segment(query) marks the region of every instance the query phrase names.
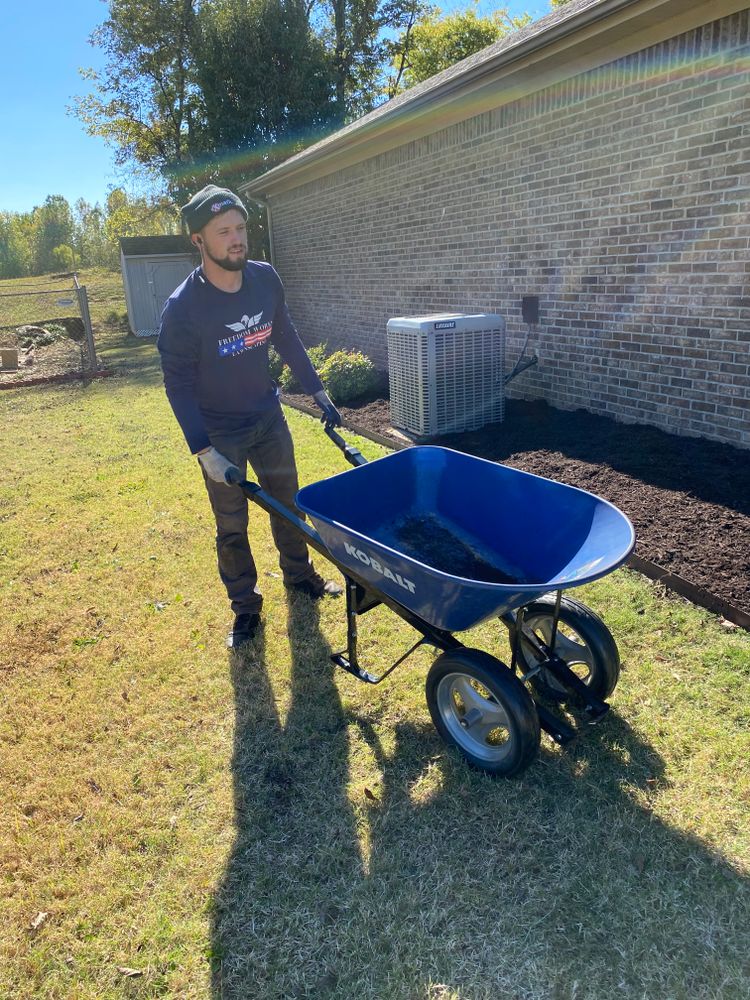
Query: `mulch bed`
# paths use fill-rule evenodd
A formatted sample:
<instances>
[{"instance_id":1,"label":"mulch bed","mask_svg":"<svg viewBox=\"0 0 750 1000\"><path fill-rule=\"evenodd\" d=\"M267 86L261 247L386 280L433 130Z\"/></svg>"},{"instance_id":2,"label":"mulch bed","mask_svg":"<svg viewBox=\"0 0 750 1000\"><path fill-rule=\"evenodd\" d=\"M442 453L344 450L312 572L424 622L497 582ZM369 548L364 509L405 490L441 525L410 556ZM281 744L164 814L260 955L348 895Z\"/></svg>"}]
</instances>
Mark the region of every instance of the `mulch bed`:
<instances>
[{"instance_id":1,"label":"mulch bed","mask_svg":"<svg viewBox=\"0 0 750 1000\"><path fill-rule=\"evenodd\" d=\"M718 597L746 613L750 613L750 454L745 450L709 441L672 435L647 426L624 424L580 410L560 411L540 401L507 400L505 421L476 431L446 436L433 442L589 490L612 502L627 514L637 530L636 554ZM378 399L352 407L339 407L346 423L388 439L399 440L391 425L388 400ZM303 397L290 397L300 402L312 402Z\"/></svg>"}]
</instances>

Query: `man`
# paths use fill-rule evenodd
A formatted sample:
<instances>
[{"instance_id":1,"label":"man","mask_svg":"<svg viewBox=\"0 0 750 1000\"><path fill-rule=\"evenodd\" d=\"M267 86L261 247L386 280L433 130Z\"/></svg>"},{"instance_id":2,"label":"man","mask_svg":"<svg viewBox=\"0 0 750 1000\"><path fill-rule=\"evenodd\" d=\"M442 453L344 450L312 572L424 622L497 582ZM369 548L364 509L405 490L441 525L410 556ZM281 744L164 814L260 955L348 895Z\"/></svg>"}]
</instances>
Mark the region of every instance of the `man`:
<instances>
[{"instance_id":1,"label":"man","mask_svg":"<svg viewBox=\"0 0 750 1000\"><path fill-rule=\"evenodd\" d=\"M218 565L235 617L226 645L236 647L252 638L259 626L262 597L257 585L257 572L248 539L248 502L239 488L226 482L225 473L235 465L245 474L248 460L262 488L292 510L298 484L292 439L268 367L268 348L272 344L322 410L324 422L337 427L342 421L316 374L290 318L280 277L268 263L247 260L246 208L233 192L210 185L196 193L180 211L191 238L201 255L201 265L172 293L163 310L158 341L167 396L192 453L198 457L216 523ZM286 587L315 599L343 592L338 584L323 579L313 568L303 536L281 517L271 515L271 526Z\"/></svg>"}]
</instances>

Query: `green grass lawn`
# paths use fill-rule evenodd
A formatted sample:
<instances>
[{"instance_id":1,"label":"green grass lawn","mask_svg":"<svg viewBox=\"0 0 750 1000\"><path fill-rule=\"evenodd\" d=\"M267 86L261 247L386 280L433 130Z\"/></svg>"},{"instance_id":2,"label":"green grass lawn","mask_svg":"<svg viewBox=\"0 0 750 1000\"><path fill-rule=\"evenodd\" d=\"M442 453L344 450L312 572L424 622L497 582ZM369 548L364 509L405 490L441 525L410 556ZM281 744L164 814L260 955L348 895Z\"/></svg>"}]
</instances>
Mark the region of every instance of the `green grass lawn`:
<instances>
[{"instance_id":1,"label":"green grass lawn","mask_svg":"<svg viewBox=\"0 0 750 1000\"><path fill-rule=\"evenodd\" d=\"M604 617L619 643L624 669L609 718L566 752L544 737L540 757L519 780L496 781L471 771L437 739L424 701L424 677L433 655L423 649L379 687L367 687L329 665L328 655L345 644L343 601L286 600L265 515L255 510L251 532L266 601L262 634L246 656L229 655L222 642L231 616L214 567L213 524L197 466L188 454L164 397L154 344L127 337L112 315L124 311L119 277L86 275L101 355L116 374L108 380L0 392L3 467L0 482L0 801L0 996L18 998L344 998L378 1000L745 999L750 993L750 781L750 637L624 569L575 593ZM378 672L414 641L409 627L379 608L361 619L361 660ZM288 412L304 483L342 470L343 459L309 416ZM463 637L507 659L505 629L491 621ZM370 459L384 452L378 445L352 439Z\"/></svg>"}]
</instances>

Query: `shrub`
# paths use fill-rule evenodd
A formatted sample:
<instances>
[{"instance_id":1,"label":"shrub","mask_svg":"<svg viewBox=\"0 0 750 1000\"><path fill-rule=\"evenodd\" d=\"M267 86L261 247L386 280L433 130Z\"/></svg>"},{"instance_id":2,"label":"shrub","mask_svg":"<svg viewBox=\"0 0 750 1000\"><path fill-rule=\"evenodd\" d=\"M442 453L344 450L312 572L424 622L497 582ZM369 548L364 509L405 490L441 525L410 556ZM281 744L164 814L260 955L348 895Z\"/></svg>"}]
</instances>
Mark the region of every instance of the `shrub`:
<instances>
[{"instance_id":1,"label":"shrub","mask_svg":"<svg viewBox=\"0 0 750 1000\"><path fill-rule=\"evenodd\" d=\"M343 404L376 390L381 383L381 376L370 358L359 352L336 351L328 357L319 369L319 375L325 387L335 402Z\"/></svg>"},{"instance_id":2,"label":"shrub","mask_svg":"<svg viewBox=\"0 0 750 1000\"><path fill-rule=\"evenodd\" d=\"M270 377L279 384L284 366L284 362L274 347L270 347L268 354L269 371Z\"/></svg>"},{"instance_id":3,"label":"shrub","mask_svg":"<svg viewBox=\"0 0 750 1000\"><path fill-rule=\"evenodd\" d=\"M284 366L283 370L278 377L277 380L283 391L292 393L301 392L301 386L299 382L288 367ZM309 348L307 352L314 369L319 372L325 360L327 351L327 343L324 342L316 346Z\"/></svg>"}]
</instances>

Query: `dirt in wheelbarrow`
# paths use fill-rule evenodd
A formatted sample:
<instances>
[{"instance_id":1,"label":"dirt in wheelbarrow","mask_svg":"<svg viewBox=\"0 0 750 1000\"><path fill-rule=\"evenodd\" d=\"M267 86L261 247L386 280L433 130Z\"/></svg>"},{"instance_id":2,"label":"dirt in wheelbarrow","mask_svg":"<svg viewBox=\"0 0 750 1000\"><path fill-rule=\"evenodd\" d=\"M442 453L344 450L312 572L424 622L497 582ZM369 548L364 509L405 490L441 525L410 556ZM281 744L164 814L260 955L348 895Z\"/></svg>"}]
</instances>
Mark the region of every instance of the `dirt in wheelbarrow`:
<instances>
[{"instance_id":1,"label":"dirt in wheelbarrow","mask_svg":"<svg viewBox=\"0 0 750 1000\"><path fill-rule=\"evenodd\" d=\"M432 442L589 490L614 503L629 516L637 532L636 554L750 614L750 453L746 450L702 439L677 436L643 425L624 424L583 410L563 411L539 401L507 400L505 421L475 431L445 436ZM392 427L388 399L380 398L340 408L346 424L394 440L404 440ZM533 524L518 529L533 531Z\"/></svg>"},{"instance_id":2,"label":"dirt in wheelbarrow","mask_svg":"<svg viewBox=\"0 0 750 1000\"><path fill-rule=\"evenodd\" d=\"M484 582L508 584L521 582L484 558L467 543L448 530L436 516L406 516L394 524L393 531L398 543L398 550L404 554L427 564L433 568L456 577Z\"/></svg>"}]
</instances>

